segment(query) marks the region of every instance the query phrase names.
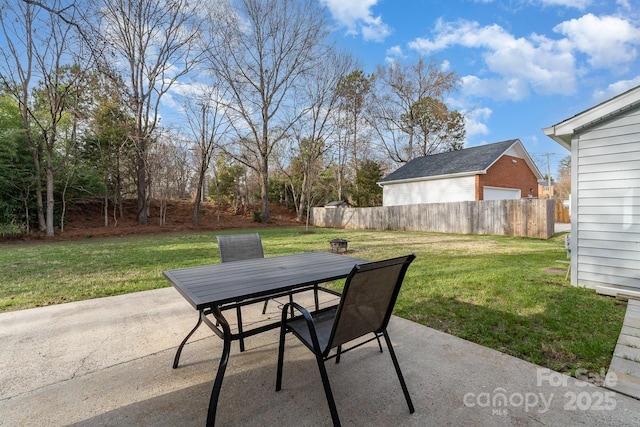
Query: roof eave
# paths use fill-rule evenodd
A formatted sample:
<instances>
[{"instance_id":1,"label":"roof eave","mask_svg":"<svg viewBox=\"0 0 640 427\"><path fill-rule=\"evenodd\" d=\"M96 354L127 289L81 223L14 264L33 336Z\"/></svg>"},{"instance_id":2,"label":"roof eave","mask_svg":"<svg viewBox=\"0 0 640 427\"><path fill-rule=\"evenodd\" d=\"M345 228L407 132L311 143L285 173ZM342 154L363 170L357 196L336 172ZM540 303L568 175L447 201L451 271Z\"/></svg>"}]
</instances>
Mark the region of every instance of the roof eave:
<instances>
[{"instance_id":1,"label":"roof eave","mask_svg":"<svg viewBox=\"0 0 640 427\"><path fill-rule=\"evenodd\" d=\"M512 144L499 156L487 167L487 171L491 167L511 149L516 146L520 149L516 149L516 151L519 151L522 157L529 168L537 179L538 180L543 178L543 176L534 162L528 153L522 142L518 139L514 139Z\"/></svg>"},{"instance_id":2,"label":"roof eave","mask_svg":"<svg viewBox=\"0 0 640 427\"><path fill-rule=\"evenodd\" d=\"M613 116L623 111L636 106L640 103L640 85L615 97L601 103L572 117L557 124L543 129L545 134L569 150L571 150L571 143L573 135L579 130L602 120Z\"/></svg>"},{"instance_id":3,"label":"roof eave","mask_svg":"<svg viewBox=\"0 0 640 427\"><path fill-rule=\"evenodd\" d=\"M557 134L556 125L550 127L542 129L545 134L546 135L561 145L568 150L571 150L571 138L572 134L568 134L560 135Z\"/></svg>"},{"instance_id":4,"label":"roof eave","mask_svg":"<svg viewBox=\"0 0 640 427\"><path fill-rule=\"evenodd\" d=\"M416 182L423 181L434 180L446 178L453 178L469 176L473 176L481 174L485 174L488 172L485 170L479 170L481 171L459 172L461 173L432 176L426 176L395 180L385 181L380 181L376 183L381 187L387 184L396 184Z\"/></svg>"},{"instance_id":5,"label":"roof eave","mask_svg":"<svg viewBox=\"0 0 640 427\"><path fill-rule=\"evenodd\" d=\"M528 152L525 148L521 141L517 140L519 144L522 149L525 162L536 177L538 179L543 179L544 177L531 157Z\"/></svg>"}]
</instances>

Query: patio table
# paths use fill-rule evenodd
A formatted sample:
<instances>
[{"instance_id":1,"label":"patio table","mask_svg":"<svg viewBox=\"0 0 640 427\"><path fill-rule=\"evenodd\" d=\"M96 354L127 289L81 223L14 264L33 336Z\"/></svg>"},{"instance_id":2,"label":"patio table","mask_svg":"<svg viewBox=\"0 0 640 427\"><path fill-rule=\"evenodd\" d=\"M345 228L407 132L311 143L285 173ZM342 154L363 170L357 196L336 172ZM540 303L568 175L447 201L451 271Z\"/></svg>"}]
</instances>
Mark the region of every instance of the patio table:
<instances>
[{"instance_id":1,"label":"patio table","mask_svg":"<svg viewBox=\"0 0 640 427\"><path fill-rule=\"evenodd\" d=\"M189 338L203 321L223 340L223 349L210 400L207 419L207 426L214 426L218 400L230 352L231 342L279 327L280 321L243 331L240 318L237 333L232 333L229 323L223 315L223 311L265 300L276 295L284 295L290 292L312 287L316 284L345 278L356 264L363 264L371 261L333 253L319 252L308 252L299 254L246 260L163 271L164 275L182 295L199 313L198 323L182 342L177 351L173 367L177 367L181 351ZM213 315L217 324L206 316Z\"/></svg>"}]
</instances>

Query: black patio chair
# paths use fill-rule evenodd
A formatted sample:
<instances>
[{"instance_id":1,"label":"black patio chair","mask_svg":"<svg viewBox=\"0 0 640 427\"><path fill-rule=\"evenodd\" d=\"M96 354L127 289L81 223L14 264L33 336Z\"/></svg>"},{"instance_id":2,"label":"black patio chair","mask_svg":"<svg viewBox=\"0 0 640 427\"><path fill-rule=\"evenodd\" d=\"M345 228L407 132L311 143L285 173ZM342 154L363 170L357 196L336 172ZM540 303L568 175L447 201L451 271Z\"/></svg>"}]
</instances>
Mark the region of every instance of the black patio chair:
<instances>
[{"instance_id":1,"label":"black patio chair","mask_svg":"<svg viewBox=\"0 0 640 427\"><path fill-rule=\"evenodd\" d=\"M248 259L263 258L264 254L260 237L258 233L249 233L245 234L225 235L217 236L218 244L222 263ZM315 307L317 311L319 307L319 300L318 293L319 289L325 290L324 288L320 288L318 284L313 286ZM268 306L269 299L265 299L263 307L262 314L265 314ZM292 294L289 292L289 302L293 302Z\"/></svg>"},{"instance_id":2,"label":"black patio chair","mask_svg":"<svg viewBox=\"0 0 640 427\"><path fill-rule=\"evenodd\" d=\"M292 332L315 355L334 426L339 426L340 422L324 362L333 358L338 363L342 354L380 337L384 337L410 412L414 414L414 408L396 356L387 332L387 326L408 266L415 258L415 254L407 256L359 265L356 265L347 278L339 305L311 313L296 303L291 303L283 306L277 369L276 391L281 390L285 339L287 333ZM346 349L341 346L372 333L374 337L357 343ZM290 305L303 314L288 319ZM337 350L332 356L330 352L335 348Z\"/></svg>"},{"instance_id":3,"label":"black patio chair","mask_svg":"<svg viewBox=\"0 0 640 427\"><path fill-rule=\"evenodd\" d=\"M264 258L264 253L260 236L258 233L242 233L244 234L222 235L218 235L217 240L220 254L221 262L231 262L250 259L260 258ZM265 298L262 313L265 315L269 300L281 296L288 296L291 304L293 301L293 292L282 295L277 295L272 298L266 299ZM236 313L238 324L238 332L242 335L242 316L240 306L236 306ZM318 290L325 288L320 288L318 284L313 285L315 309L319 310L319 303ZM239 342L241 351L244 351L244 339L240 337ZM325 291L337 294L329 289ZM305 289L295 291L298 292L304 291Z\"/></svg>"},{"instance_id":4,"label":"black patio chair","mask_svg":"<svg viewBox=\"0 0 640 427\"><path fill-rule=\"evenodd\" d=\"M247 259L263 258L264 256L261 240L258 233L248 233L250 234L222 235L217 236L221 262L229 262ZM195 326L187 335L178 348L174 358L173 369L177 368L182 350L189 339L202 323L202 315L212 315L211 309L203 309L198 314L198 320ZM240 305L235 306L238 325L238 330L241 335L242 332L242 318ZM240 352L245 351L244 338L239 339ZM218 320L215 325L218 326Z\"/></svg>"},{"instance_id":5,"label":"black patio chair","mask_svg":"<svg viewBox=\"0 0 640 427\"><path fill-rule=\"evenodd\" d=\"M217 235L217 240L220 254L221 262L230 262L249 259L263 258L264 254L261 239L258 233L250 233L246 234L224 235Z\"/></svg>"},{"instance_id":6,"label":"black patio chair","mask_svg":"<svg viewBox=\"0 0 640 427\"><path fill-rule=\"evenodd\" d=\"M217 240L221 261L223 263L251 259L264 258L264 254L261 239L258 233L247 233L245 234L223 235L217 235ZM238 325L238 332L242 335L242 322L241 307L236 305L236 313ZM244 338L240 337L239 342L240 350L244 352ZM264 301L263 315L266 311L268 300Z\"/></svg>"}]
</instances>

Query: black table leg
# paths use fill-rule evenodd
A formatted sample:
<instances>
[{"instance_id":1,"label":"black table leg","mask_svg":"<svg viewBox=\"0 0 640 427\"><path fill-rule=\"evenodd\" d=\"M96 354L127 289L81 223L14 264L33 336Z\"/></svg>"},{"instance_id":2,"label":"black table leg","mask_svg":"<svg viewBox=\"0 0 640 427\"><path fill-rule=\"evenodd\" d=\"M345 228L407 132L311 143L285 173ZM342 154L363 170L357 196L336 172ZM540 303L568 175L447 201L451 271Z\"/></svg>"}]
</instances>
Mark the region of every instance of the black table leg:
<instances>
[{"instance_id":1,"label":"black table leg","mask_svg":"<svg viewBox=\"0 0 640 427\"><path fill-rule=\"evenodd\" d=\"M203 314L204 315L202 310L200 310L198 316L198 320L195 326L187 335L181 343L177 350L176 354L174 358L173 368L176 369L178 366L179 361L181 353L184 347L188 340L198 328L202 322L203 318Z\"/></svg>"},{"instance_id":2,"label":"black table leg","mask_svg":"<svg viewBox=\"0 0 640 427\"><path fill-rule=\"evenodd\" d=\"M230 326L218 307L213 307L212 311L216 319L219 323L223 330L223 351L220 360L219 365L211 395L209 405L206 425L209 427L213 427L215 424L215 419L218 401L226 368L228 363L231 345L231 333Z\"/></svg>"},{"instance_id":3,"label":"black table leg","mask_svg":"<svg viewBox=\"0 0 640 427\"><path fill-rule=\"evenodd\" d=\"M239 305L237 308L236 306L236 311L238 326L238 333L240 337L239 340L240 351L243 352L245 351L244 340L243 335L242 320L241 309Z\"/></svg>"}]
</instances>

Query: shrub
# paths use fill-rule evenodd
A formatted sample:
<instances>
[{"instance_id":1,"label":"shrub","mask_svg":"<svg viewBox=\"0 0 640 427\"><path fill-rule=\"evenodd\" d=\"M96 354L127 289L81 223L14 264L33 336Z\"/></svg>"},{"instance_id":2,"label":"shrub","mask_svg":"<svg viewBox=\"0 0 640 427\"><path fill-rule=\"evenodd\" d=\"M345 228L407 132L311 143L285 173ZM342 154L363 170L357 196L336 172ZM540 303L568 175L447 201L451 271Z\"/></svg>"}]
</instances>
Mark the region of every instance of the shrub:
<instances>
[{"instance_id":1,"label":"shrub","mask_svg":"<svg viewBox=\"0 0 640 427\"><path fill-rule=\"evenodd\" d=\"M24 234L24 229L20 225L13 223L10 223L6 224L0 224L0 237L6 237L19 236L23 234Z\"/></svg>"}]
</instances>

